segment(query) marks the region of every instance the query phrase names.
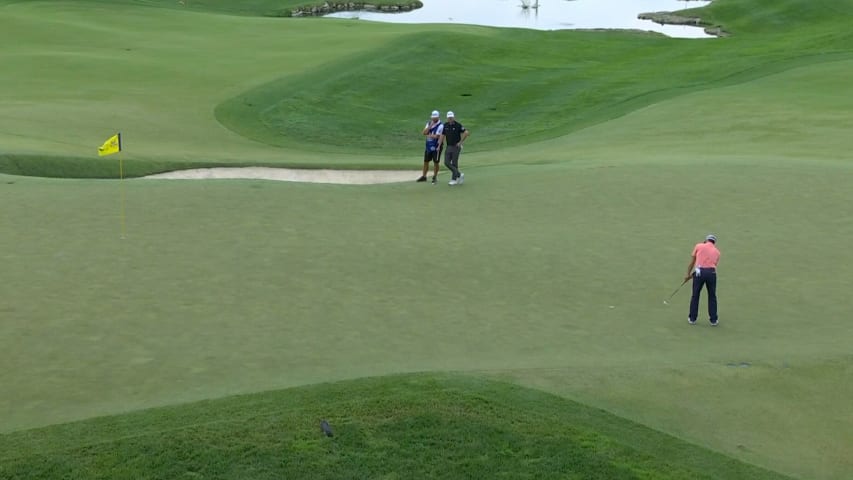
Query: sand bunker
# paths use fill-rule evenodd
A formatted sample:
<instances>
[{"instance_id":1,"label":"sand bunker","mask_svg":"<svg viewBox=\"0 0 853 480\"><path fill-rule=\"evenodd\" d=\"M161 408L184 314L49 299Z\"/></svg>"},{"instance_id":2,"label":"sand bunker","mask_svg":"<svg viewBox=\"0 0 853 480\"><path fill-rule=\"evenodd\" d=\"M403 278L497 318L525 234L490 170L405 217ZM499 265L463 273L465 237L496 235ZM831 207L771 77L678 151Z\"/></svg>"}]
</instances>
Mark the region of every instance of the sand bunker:
<instances>
[{"instance_id":1,"label":"sand bunker","mask_svg":"<svg viewBox=\"0 0 853 480\"><path fill-rule=\"evenodd\" d=\"M420 175L420 171L384 170L345 170L270 168L266 167L225 167L223 168L209 168L181 170L146 176L145 179L256 179L282 181L333 184L361 185L410 182L414 182Z\"/></svg>"}]
</instances>

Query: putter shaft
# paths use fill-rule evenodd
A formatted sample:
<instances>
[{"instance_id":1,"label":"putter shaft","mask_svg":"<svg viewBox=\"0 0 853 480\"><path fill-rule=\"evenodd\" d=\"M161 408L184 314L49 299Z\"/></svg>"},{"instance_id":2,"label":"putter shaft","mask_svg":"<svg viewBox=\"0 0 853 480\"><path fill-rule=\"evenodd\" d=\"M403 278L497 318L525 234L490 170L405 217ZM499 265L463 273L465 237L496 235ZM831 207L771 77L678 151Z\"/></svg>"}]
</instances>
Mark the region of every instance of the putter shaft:
<instances>
[{"instance_id":1,"label":"putter shaft","mask_svg":"<svg viewBox=\"0 0 853 480\"><path fill-rule=\"evenodd\" d=\"M682 287L686 284L688 280L686 280L676 289L672 293L667 299L666 301L669 302L674 296L674 295L678 293Z\"/></svg>"}]
</instances>

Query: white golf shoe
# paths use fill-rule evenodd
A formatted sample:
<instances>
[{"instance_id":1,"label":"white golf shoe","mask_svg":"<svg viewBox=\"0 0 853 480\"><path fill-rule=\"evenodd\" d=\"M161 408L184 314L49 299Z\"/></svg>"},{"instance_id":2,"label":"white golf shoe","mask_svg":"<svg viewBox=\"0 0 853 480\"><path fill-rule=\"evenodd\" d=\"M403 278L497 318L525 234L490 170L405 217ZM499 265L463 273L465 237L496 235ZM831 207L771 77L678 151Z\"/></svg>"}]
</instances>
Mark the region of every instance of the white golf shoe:
<instances>
[{"instance_id":1,"label":"white golf shoe","mask_svg":"<svg viewBox=\"0 0 853 480\"><path fill-rule=\"evenodd\" d=\"M460 175L457 181L458 184L463 184L464 182L464 173L461 173L460 171Z\"/></svg>"},{"instance_id":2,"label":"white golf shoe","mask_svg":"<svg viewBox=\"0 0 853 480\"><path fill-rule=\"evenodd\" d=\"M454 186L458 184L457 180L450 180L447 185Z\"/></svg>"}]
</instances>

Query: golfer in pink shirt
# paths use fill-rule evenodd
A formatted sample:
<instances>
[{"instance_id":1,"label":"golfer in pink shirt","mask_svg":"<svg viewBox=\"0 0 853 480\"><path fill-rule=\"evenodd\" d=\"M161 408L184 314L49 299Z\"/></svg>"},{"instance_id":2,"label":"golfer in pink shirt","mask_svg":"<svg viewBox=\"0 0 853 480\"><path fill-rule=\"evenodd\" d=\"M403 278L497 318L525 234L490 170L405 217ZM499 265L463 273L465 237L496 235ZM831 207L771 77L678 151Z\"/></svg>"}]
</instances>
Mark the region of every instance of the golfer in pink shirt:
<instances>
[{"instance_id":1,"label":"golfer in pink shirt","mask_svg":"<svg viewBox=\"0 0 853 480\"><path fill-rule=\"evenodd\" d=\"M708 235L703 243L699 243L694 247L690 264L687 270L686 281L693 277L692 294L690 304L688 321L691 325L697 322L700 295L703 287L707 288L708 298L708 310L710 322L713 327L718 325L716 286L717 281L716 268L720 258L720 253L716 246L716 235Z\"/></svg>"}]
</instances>

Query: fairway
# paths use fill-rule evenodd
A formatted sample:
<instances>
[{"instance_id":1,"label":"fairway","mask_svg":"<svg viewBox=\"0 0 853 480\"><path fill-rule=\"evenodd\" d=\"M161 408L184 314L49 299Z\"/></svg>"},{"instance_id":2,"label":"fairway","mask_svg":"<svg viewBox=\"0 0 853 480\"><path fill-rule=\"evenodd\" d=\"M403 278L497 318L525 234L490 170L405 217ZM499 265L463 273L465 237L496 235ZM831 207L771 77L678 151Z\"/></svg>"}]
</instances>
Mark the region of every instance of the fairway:
<instances>
[{"instance_id":1,"label":"fairway","mask_svg":"<svg viewBox=\"0 0 853 480\"><path fill-rule=\"evenodd\" d=\"M0 478L142 478L158 466L125 461L137 470L113 470L87 446L101 438L118 458L133 458L162 441L151 431L171 431L175 417L191 432L175 440L177 452L195 435L216 446L230 437L276 449L275 430L246 412L277 399L282 408L264 412L282 420L288 450L316 470L285 469L264 452L231 472L211 465L206 478L348 478L485 477L578 478L852 478L853 331L848 326L853 226L850 153L853 149L853 1L720 0L695 12L733 33L728 39L684 40L637 32L544 32L436 25L395 25L341 20L270 18L272 2L196 2L179 9L170 2L0 1L0 211L3 300L0 309L0 460ZM123 163L130 177L183 168L218 166L261 166L412 169L412 182L382 185L323 185L257 180L118 180L117 160L94 152L116 130L123 133ZM424 119L434 109L452 110L472 132L461 160L467 183L459 187L418 184ZM720 238L720 327L710 328L702 301L698 325L687 325L687 286L666 306L662 302L682 279L692 247L709 232ZM471 450L419 451L470 421L490 433ZM335 457L309 439L321 414L345 425ZM527 462L588 441L602 454L577 463ZM537 441L547 427L541 415L584 431ZM463 46L458 57L420 61L447 42ZM381 469L383 450L414 459ZM664 446L668 456L643 447L646 434ZM126 239L120 236L120 198L126 197ZM473 463L440 463L457 455L477 457ZM358 393L366 399L359 409L345 400ZM159 476L181 478L177 470L159 470ZM74 444L76 431L96 432ZM501 400L482 412L482 399Z\"/></svg>"}]
</instances>

